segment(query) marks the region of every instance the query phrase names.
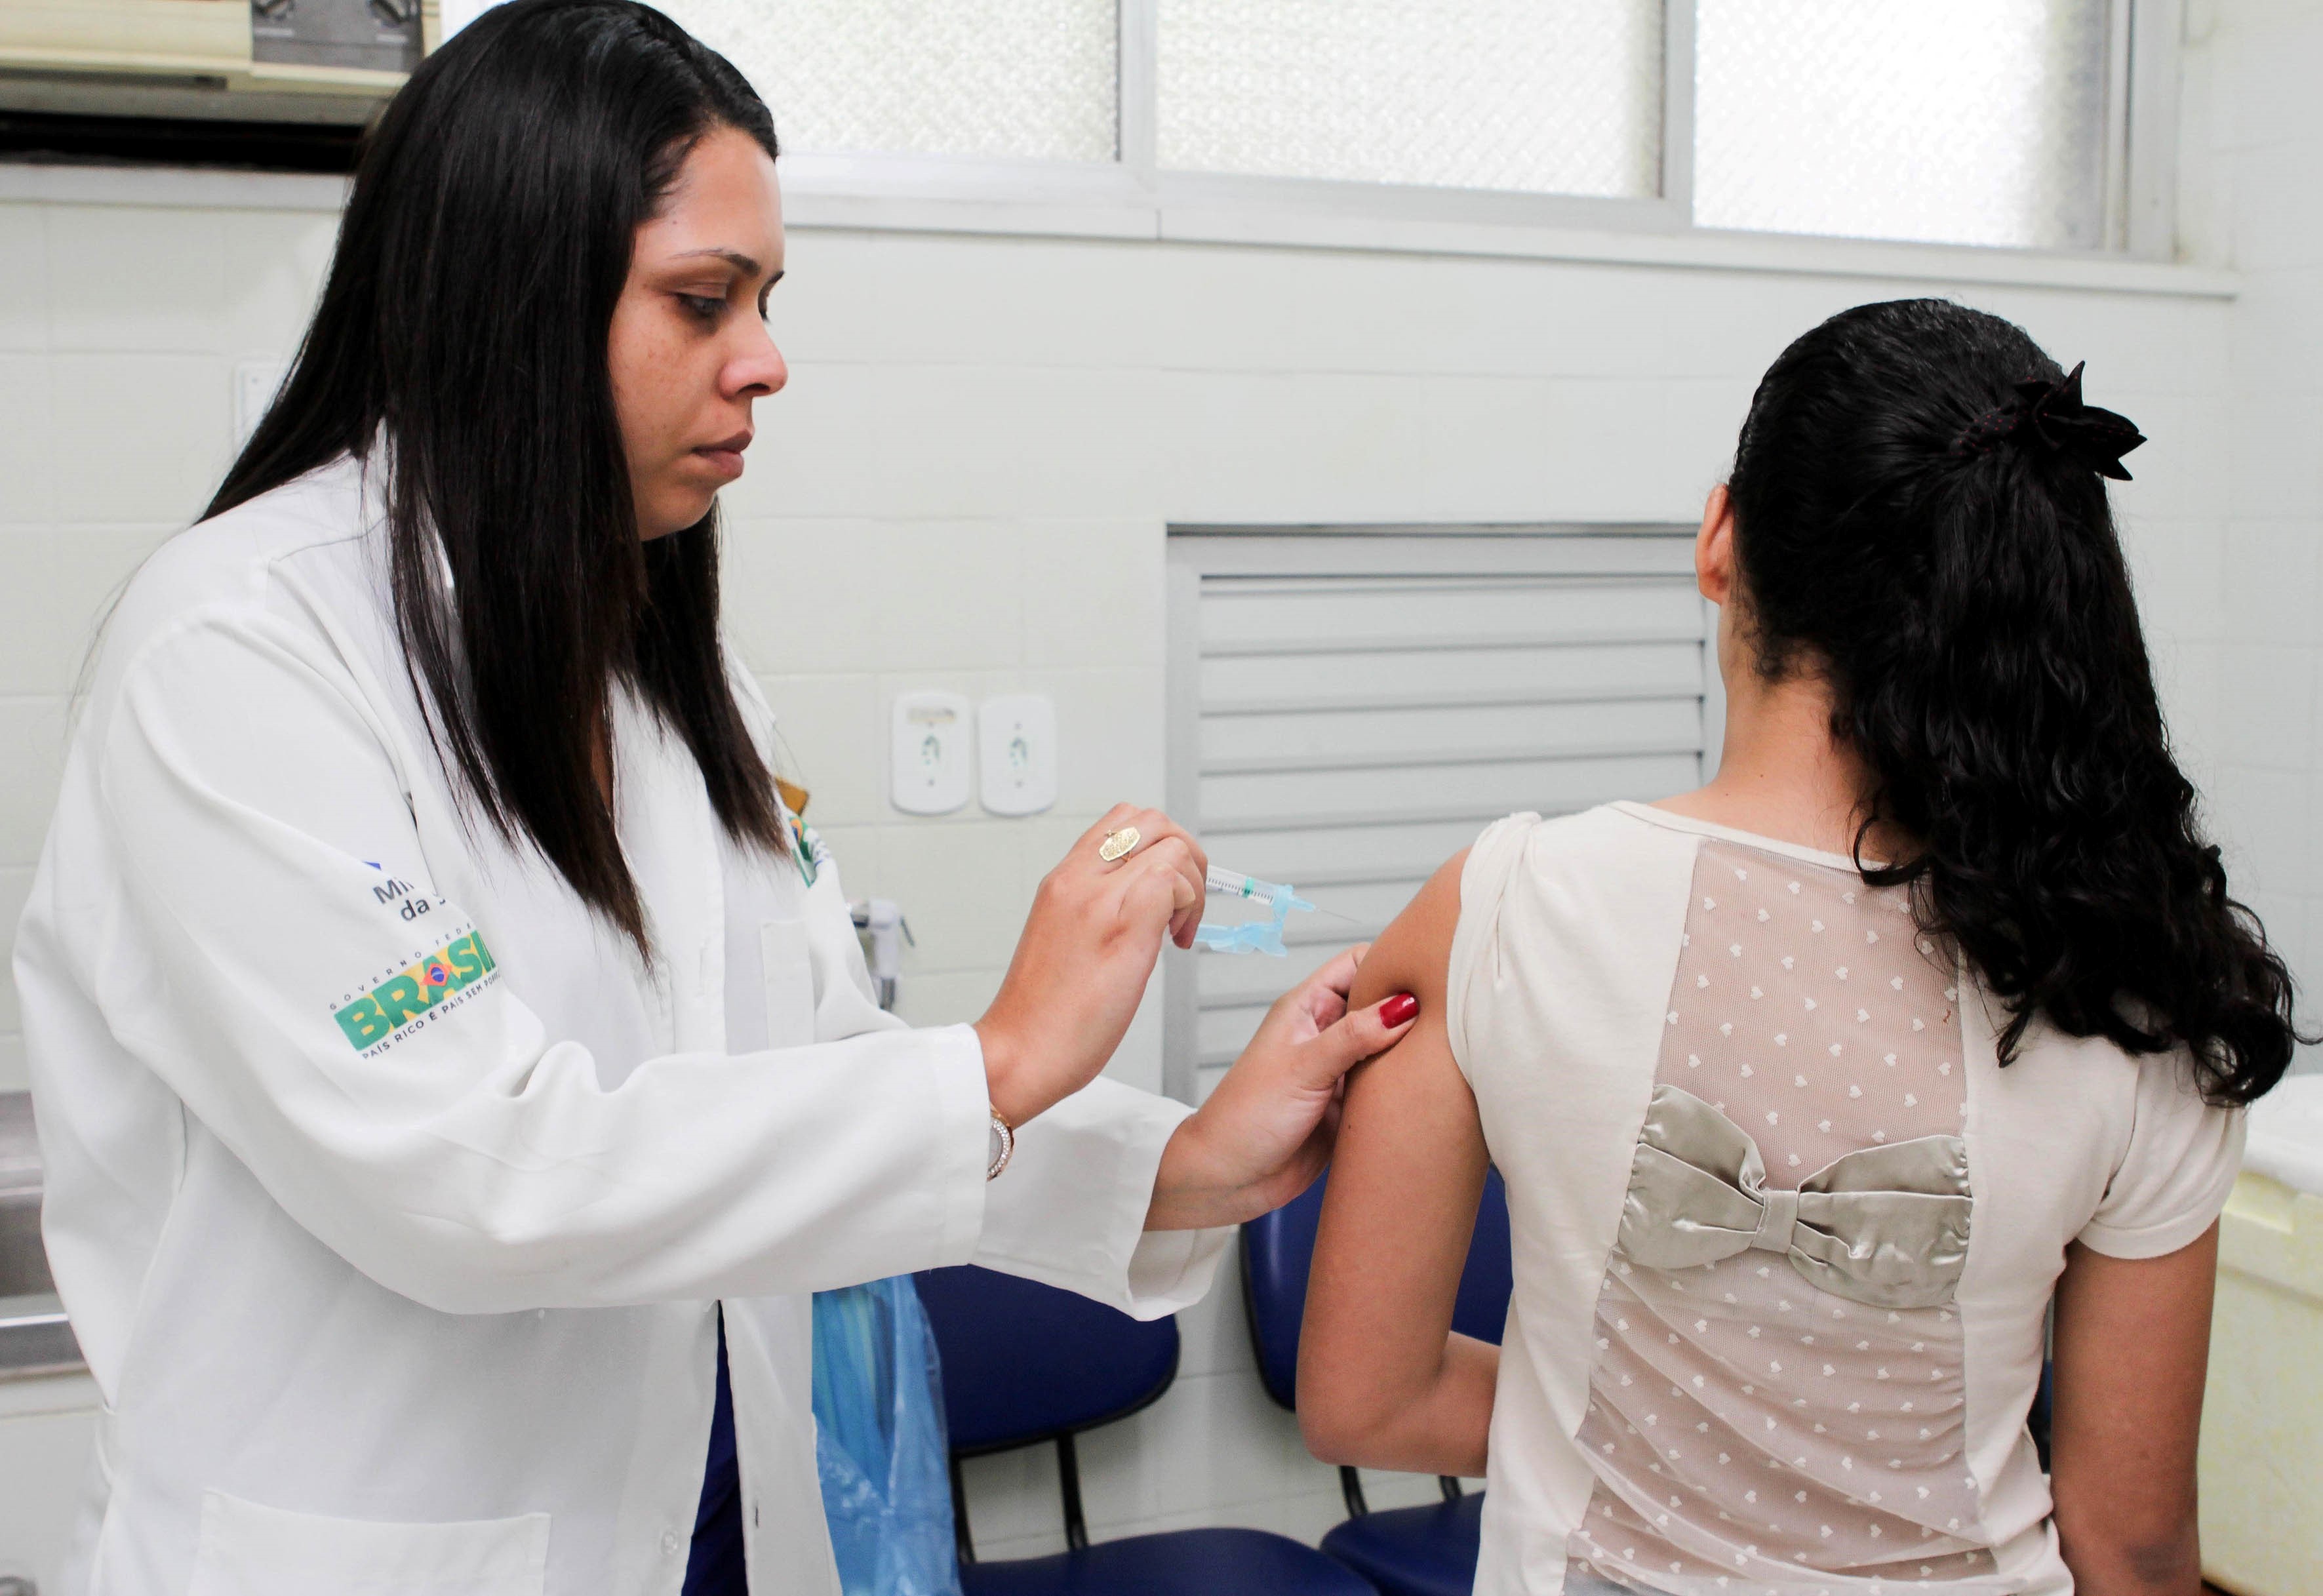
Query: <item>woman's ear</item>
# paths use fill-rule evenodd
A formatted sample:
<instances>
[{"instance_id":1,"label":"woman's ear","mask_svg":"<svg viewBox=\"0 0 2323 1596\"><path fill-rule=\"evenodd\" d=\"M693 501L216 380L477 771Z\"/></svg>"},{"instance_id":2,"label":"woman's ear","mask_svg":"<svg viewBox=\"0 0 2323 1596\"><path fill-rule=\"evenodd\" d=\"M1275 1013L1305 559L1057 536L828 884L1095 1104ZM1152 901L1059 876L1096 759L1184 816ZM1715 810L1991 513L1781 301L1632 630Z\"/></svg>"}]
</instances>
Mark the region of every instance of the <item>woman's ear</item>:
<instances>
[{"instance_id":1,"label":"woman's ear","mask_svg":"<svg viewBox=\"0 0 2323 1596\"><path fill-rule=\"evenodd\" d=\"M1727 487L1722 483L1710 490L1696 542L1694 558L1698 587L1703 597L1722 608L1728 604L1734 586L1734 523L1731 500Z\"/></svg>"}]
</instances>

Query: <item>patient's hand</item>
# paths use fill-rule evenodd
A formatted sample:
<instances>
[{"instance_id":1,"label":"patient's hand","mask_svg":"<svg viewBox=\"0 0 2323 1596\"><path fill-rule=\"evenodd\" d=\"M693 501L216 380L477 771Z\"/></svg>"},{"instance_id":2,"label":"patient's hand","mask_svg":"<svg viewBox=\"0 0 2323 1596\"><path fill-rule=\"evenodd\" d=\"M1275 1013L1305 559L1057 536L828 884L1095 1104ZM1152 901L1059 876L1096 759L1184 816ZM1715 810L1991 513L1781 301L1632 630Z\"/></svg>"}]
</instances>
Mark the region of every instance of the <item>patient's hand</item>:
<instances>
[{"instance_id":1,"label":"patient's hand","mask_svg":"<svg viewBox=\"0 0 2323 1596\"><path fill-rule=\"evenodd\" d=\"M1180 1124L1164 1151L1145 1227L1153 1230L1202 1228L1240 1223L1280 1206L1306 1188L1327 1163L1336 1133L1344 1077L1354 1065L1390 1047L1407 1032L1419 1009L1415 1000L1401 993L1349 1014L1345 1002L1365 949L1359 947L1343 953L1275 1003L1251 1042L1199 1110Z\"/></svg>"}]
</instances>

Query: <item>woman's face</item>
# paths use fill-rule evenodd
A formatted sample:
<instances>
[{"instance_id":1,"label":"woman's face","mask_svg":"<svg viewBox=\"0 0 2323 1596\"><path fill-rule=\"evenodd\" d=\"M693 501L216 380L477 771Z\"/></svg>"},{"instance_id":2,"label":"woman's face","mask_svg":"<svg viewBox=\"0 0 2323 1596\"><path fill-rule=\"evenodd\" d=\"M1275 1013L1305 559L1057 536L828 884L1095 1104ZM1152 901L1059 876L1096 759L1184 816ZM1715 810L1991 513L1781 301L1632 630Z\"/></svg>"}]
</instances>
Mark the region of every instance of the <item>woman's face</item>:
<instances>
[{"instance_id":1,"label":"woman's face","mask_svg":"<svg viewBox=\"0 0 2323 1596\"><path fill-rule=\"evenodd\" d=\"M611 382L642 537L653 539L696 524L708 511L718 491L743 472L743 454L753 436L752 402L784 387L788 371L764 323L767 296L782 275L785 239L775 163L748 134L721 127L704 137L689 155L662 211L637 230L629 277L611 319L609 354Z\"/></svg>"}]
</instances>

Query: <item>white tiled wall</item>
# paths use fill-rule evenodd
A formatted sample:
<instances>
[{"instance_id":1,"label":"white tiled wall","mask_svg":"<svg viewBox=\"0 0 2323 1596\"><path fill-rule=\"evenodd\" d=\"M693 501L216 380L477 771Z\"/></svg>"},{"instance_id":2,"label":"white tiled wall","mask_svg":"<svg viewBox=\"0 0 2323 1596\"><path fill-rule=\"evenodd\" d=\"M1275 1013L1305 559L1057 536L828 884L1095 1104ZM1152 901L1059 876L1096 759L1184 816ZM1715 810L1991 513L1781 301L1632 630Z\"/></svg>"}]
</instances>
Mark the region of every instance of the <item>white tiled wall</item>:
<instances>
[{"instance_id":1,"label":"white tiled wall","mask_svg":"<svg viewBox=\"0 0 2323 1596\"><path fill-rule=\"evenodd\" d=\"M2242 281L2220 361L2230 381L2217 419L2229 467L2218 500L2224 542L2218 597L2229 639L2218 661L2220 717L2211 790L2239 881L2312 990L2323 993L2323 846L2314 839L2323 812L2323 575L2318 547L2323 544L2323 117L2310 87L2323 69L2323 6L2308 0L2217 0L2190 8L2184 150L2186 231L2194 248L2236 265Z\"/></svg>"},{"instance_id":2,"label":"white tiled wall","mask_svg":"<svg viewBox=\"0 0 2323 1596\"><path fill-rule=\"evenodd\" d=\"M1171 522L1687 519L1719 473L1757 375L1790 336L1847 304L1947 286L1825 274L800 229L773 316L795 371L790 391L761 408L762 437L730 503L730 624L780 713L793 766L854 891L900 899L920 940L903 979L903 1009L923 1023L972 1018L995 987L1033 887L1052 858L1110 801L1162 795L1162 545ZM50 804L67 693L95 612L144 551L197 510L226 458L233 362L289 353L329 252L333 218L323 210L0 203L0 922L12 923ZM2134 415L2153 437L2120 496L2181 742L2225 787L2254 874L2294 922L2309 902L2303 837L2319 660L2300 623L2313 590L2314 438L2231 398L2227 376L2249 316L2226 299L2152 292L1983 287L1959 296L2023 321L2064 361L2089 360L2092 399ZM1090 1517L1100 1536L1137 1526L1248 1521L1314 1535L1337 1518L1336 1482L1259 1392L1232 1288L1187 1316L1184 1371L1163 1402L1084 1445ZM1059 706L1062 798L1050 817L906 819L883 802L884 706L901 689L1050 692ZM1057 1546L1053 1469L1045 1451L971 1466L972 1518L987 1551ZM2323 261L2310 206L2305 253L2254 279L2286 307ZM1159 1080L1159 1031L1150 1006L1116 1071L1143 1085ZM2297 362L2276 362L2281 400L2310 418L2323 396ZM0 1090L23 1080L13 999L0 995ZM1426 1500L1432 1481L1373 1480L1381 1500ZM2299 149L2323 161L2323 123L2309 119Z\"/></svg>"}]
</instances>

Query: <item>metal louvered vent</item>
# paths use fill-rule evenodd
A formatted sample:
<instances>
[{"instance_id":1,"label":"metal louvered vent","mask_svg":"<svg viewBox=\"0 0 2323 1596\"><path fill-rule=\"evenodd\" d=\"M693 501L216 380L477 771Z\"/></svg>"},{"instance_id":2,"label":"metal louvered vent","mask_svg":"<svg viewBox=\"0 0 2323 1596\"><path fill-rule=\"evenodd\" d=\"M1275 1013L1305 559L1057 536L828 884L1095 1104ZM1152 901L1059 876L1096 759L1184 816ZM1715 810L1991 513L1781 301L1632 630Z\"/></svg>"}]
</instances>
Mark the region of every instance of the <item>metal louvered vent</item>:
<instances>
[{"instance_id":1,"label":"metal louvered vent","mask_svg":"<svg viewBox=\"0 0 2323 1596\"><path fill-rule=\"evenodd\" d=\"M1174 529L1169 542L1169 808L1225 867L1280 882L1358 922L1295 914L1287 937L1290 959L1170 953L1165 990L1165 1089L1197 1102L1244 1044L1273 998L1344 945L1377 935L1435 868L1492 820L1519 809L1568 813L1618 797L1650 799L1700 784L1714 764L1722 705L1710 644L1713 613L1694 590L1691 528L1655 526L1286 532ZM1213 899L1212 917L1235 918L1236 907Z\"/></svg>"}]
</instances>

